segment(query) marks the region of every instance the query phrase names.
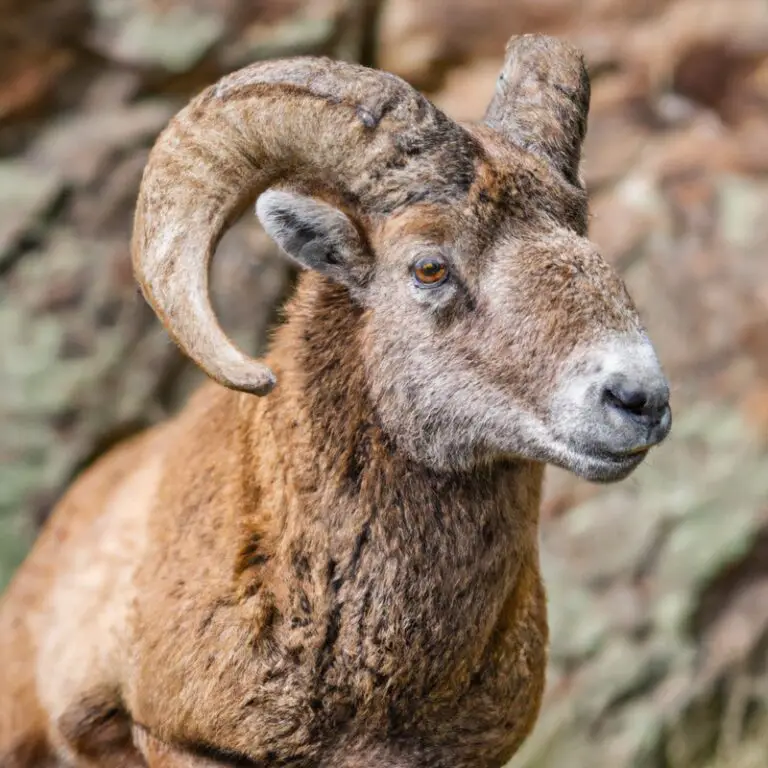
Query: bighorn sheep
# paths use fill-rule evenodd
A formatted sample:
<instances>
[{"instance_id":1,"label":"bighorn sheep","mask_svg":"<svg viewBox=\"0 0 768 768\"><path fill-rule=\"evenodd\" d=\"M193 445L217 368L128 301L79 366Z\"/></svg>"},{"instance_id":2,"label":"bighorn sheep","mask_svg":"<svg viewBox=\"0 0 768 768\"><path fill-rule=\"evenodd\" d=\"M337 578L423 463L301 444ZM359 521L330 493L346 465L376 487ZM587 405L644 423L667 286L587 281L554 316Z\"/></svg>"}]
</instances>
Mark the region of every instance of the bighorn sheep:
<instances>
[{"instance_id":1,"label":"bighorn sheep","mask_svg":"<svg viewBox=\"0 0 768 768\"><path fill-rule=\"evenodd\" d=\"M212 377L178 417L116 448L83 474L62 500L5 595L0 612L0 765L393 767L488 768L504 765L532 729L541 702L548 635L537 549L538 512L544 465L550 462L602 483L626 477L670 430L668 385L624 285L587 239L587 197L578 171L589 103L589 82L580 52L548 36L513 38L484 122L459 126L394 75L324 59L302 58L254 64L208 87L174 118L154 144L137 203L133 245L134 268L145 295L178 345ZM208 299L207 268L221 234L253 201L266 231L305 270L265 364L244 356L219 328Z\"/></svg>"}]
</instances>

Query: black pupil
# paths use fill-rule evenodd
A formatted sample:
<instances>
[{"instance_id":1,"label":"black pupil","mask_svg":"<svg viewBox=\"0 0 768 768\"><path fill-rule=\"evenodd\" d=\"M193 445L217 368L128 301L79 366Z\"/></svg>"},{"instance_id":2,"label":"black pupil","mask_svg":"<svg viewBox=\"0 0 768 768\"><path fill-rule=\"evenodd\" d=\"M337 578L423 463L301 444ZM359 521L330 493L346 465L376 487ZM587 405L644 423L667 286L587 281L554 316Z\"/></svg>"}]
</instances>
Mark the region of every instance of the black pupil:
<instances>
[{"instance_id":1,"label":"black pupil","mask_svg":"<svg viewBox=\"0 0 768 768\"><path fill-rule=\"evenodd\" d=\"M427 262L421 266L421 271L428 277L432 277L436 275L440 272L441 268L441 264L434 262Z\"/></svg>"}]
</instances>

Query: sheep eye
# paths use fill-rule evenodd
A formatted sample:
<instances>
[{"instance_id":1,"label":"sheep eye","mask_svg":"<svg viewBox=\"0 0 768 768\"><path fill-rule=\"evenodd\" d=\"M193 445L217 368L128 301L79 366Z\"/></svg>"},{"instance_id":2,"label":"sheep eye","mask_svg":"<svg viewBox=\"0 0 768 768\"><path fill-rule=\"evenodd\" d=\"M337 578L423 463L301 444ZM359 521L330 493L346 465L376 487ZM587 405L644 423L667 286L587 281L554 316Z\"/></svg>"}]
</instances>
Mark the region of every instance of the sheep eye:
<instances>
[{"instance_id":1,"label":"sheep eye","mask_svg":"<svg viewBox=\"0 0 768 768\"><path fill-rule=\"evenodd\" d=\"M426 258L418 261L413 268L413 274L417 282L426 286L434 286L443 282L448 274L447 266L442 262L436 259Z\"/></svg>"}]
</instances>

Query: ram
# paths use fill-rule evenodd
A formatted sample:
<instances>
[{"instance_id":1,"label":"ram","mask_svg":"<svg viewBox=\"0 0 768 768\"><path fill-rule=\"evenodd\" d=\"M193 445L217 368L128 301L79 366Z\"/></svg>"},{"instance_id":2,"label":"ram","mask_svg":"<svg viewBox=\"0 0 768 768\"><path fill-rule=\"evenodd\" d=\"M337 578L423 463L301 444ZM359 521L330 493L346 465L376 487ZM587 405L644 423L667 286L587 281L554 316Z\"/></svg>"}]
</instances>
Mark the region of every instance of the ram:
<instances>
[{"instance_id":1,"label":"ram","mask_svg":"<svg viewBox=\"0 0 768 768\"><path fill-rule=\"evenodd\" d=\"M136 211L132 258L142 290L175 341L212 378L177 417L115 448L81 476L61 501L5 595L0 610L0 766L291 766L314 768L498 768L514 754L536 722L544 684L548 629L536 542L544 466L549 462L600 483L624 479L670 431L668 383L624 285L587 239L587 196L578 171L590 97L583 56L565 43L542 35L513 38L484 122L459 126L396 76L315 57L259 63L225 77L190 102L159 136L145 169ZM265 230L304 271L264 363L245 356L225 335L212 312L207 282L209 264L222 234L253 202Z\"/></svg>"}]
</instances>

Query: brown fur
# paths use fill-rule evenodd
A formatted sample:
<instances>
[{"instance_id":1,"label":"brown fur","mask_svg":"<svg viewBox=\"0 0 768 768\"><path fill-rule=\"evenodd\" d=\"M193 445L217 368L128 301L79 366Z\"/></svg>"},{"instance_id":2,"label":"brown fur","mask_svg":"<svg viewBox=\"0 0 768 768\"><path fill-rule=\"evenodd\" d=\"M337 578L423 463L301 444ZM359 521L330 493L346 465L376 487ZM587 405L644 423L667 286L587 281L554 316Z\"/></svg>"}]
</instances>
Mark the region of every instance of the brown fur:
<instances>
[{"instance_id":1,"label":"brown fur","mask_svg":"<svg viewBox=\"0 0 768 768\"><path fill-rule=\"evenodd\" d=\"M548 633L537 547L538 514L544 462L565 460L543 448L529 420L555 430L547 407L567 372L590 366L577 353L616 335L642 332L623 285L584 238L587 198L573 175L586 118L588 87L580 57L564 45L523 41L517 54L522 74L540 67L546 97L537 116L529 83L512 93L527 110L523 122L493 104L494 126L457 126L395 78L348 65L302 60L256 65L207 90L176 119L158 142L147 169L138 206L134 257L144 289L174 338L219 382L204 385L178 417L115 449L82 475L62 500L0 604L0 767L39 766L296 766L300 768L499 768L513 755L535 724L542 696ZM312 271L304 274L264 366L234 350L209 313L203 271L224 228L261 189L279 182L330 201L353 223L337 246L345 261L342 285ZM414 254L438 249L450 262L454 283L439 301L415 295L406 275ZM286 122L279 132L268 124L278 114Z\"/></svg>"}]
</instances>

